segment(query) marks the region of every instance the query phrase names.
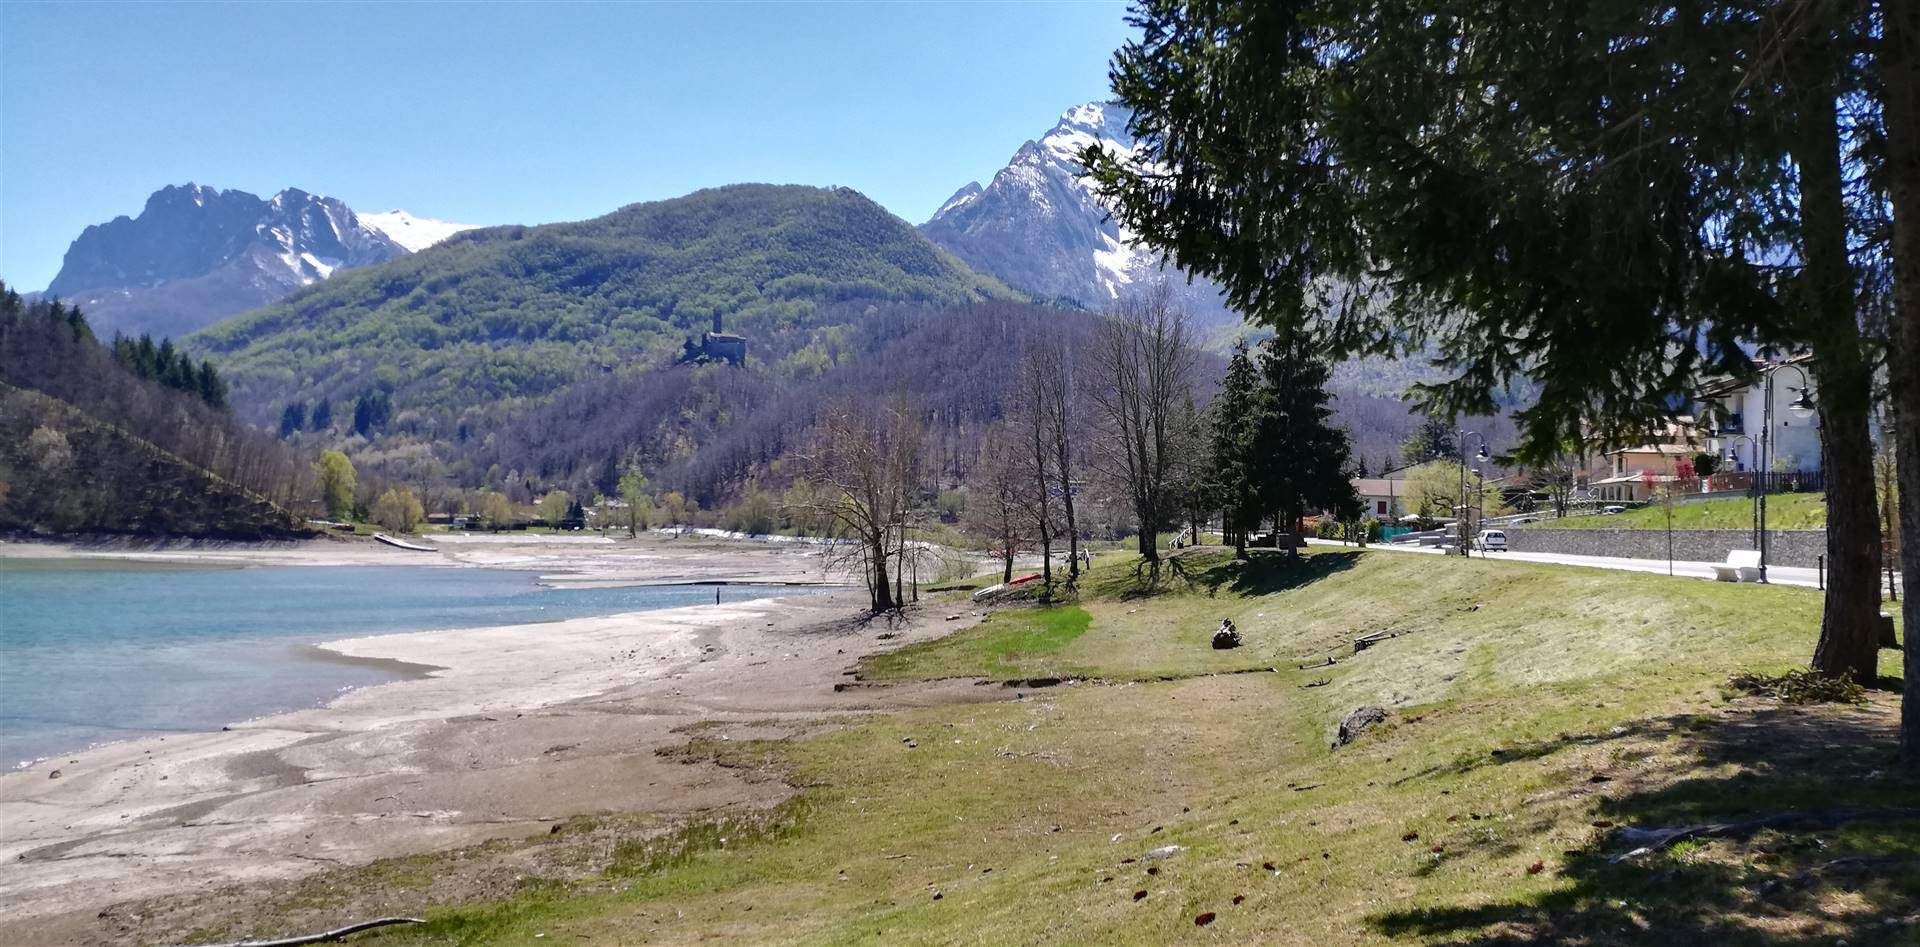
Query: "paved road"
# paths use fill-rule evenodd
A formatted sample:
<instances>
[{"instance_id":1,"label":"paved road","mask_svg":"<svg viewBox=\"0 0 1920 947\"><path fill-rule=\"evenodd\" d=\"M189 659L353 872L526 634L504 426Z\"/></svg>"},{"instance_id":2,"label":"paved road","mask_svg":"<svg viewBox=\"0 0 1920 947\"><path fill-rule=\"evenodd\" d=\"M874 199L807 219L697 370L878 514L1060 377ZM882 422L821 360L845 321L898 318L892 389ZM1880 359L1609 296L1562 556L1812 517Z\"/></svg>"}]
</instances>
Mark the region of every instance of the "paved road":
<instances>
[{"instance_id":1,"label":"paved road","mask_svg":"<svg viewBox=\"0 0 1920 947\"><path fill-rule=\"evenodd\" d=\"M1547 553L1495 552L1485 556L1496 561L1522 561L1663 574L1669 573L1669 562L1663 559L1657 560ZM1819 587L1819 577L1816 569L1811 568L1769 565L1768 570L1769 581L1774 584ZM1713 563L1676 561L1672 565L1672 575L1708 579L1713 579ZM1376 543L1367 548L1412 554L1441 555L1445 552L1437 547L1422 547L1404 544ZM1348 545L1337 541L1309 538L1309 544L1335 547Z\"/></svg>"}]
</instances>

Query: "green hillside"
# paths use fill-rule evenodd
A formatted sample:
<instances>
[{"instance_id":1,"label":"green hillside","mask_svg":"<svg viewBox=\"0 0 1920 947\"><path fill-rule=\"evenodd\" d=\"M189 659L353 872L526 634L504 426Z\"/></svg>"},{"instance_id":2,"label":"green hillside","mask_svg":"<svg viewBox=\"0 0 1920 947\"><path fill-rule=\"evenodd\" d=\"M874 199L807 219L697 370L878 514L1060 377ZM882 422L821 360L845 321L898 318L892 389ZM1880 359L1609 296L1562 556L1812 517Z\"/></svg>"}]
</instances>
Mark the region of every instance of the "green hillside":
<instances>
[{"instance_id":1,"label":"green hillside","mask_svg":"<svg viewBox=\"0 0 1920 947\"><path fill-rule=\"evenodd\" d=\"M171 343L116 338L111 347L100 343L82 312L54 301L29 302L0 282L0 531L58 535L99 533L236 538L285 537L309 532L294 511L303 499L310 461L276 440L237 424L224 408L223 387L216 371L177 356Z\"/></svg>"},{"instance_id":2,"label":"green hillside","mask_svg":"<svg viewBox=\"0 0 1920 947\"><path fill-rule=\"evenodd\" d=\"M391 393L395 413L451 418L466 408L543 395L573 380L615 368L671 360L686 340L722 316L726 328L753 337L756 357L797 349L829 308L842 313L861 301L946 304L1017 296L996 281L976 274L869 199L849 189L737 184L627 208L588 221L475 230L390 264L344 272L278 304L204 330L191 341L196 350L212 354L235 386L235 403L257 420L266 420L289 398L350 398L375 386Z\"/></svg>"}]
</instances>

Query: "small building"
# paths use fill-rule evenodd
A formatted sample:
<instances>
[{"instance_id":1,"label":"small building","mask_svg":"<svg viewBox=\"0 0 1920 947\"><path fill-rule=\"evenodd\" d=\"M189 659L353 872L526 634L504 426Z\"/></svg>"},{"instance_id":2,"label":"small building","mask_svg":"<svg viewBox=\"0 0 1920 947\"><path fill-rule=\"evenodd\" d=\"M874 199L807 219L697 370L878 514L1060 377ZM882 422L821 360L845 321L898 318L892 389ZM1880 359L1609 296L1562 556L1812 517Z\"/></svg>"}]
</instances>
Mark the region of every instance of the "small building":
<instances>
[{"instance_id":1,"label":"small building","mask_svg":"<svg viewBox=\"0 0 1920 947\"><path fill-rule=\"evenodd\" d=\"M1400 478L1392 477L1366 478L1353 478L1352 484L1361 502L1365 515L1374 519L1390 522L1407 513L1406 482Z\"/></svg>"},{"instance_id":2,"label":"small building","mask_svg":"<svg viewBox=\"0 0 1920 947\"><path fill-rule=\"evenodd\" d=\"M1590 499L1605 503L1646 502L1656 490L1679 479L1691 458L1707 448L1690 421L1680 420L1670 424L1658 441L1605 452L1602 464L1593 473L1588 486Z\"/></svg>"}]
</instances>

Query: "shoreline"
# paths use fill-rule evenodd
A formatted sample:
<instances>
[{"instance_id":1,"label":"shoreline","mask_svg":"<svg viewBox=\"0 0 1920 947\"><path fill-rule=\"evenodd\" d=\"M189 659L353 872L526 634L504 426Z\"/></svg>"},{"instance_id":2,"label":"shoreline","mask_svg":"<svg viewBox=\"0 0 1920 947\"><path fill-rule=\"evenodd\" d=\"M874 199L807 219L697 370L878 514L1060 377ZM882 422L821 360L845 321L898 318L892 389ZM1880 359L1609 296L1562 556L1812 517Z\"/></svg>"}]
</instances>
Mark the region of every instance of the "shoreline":
<instances>
[{"instance_id":1,"label":"shoreline","mask_svg":"<svg viewBox=\"0 0 1920 947\"><path fill-rule=\"evenodd\" d=\"M215 731L136 738L63 754L0 775L0 859L13 867L0 878L0 942L95 943L153 939L130 933L116 904L222 904L218 892L292 881L333 868L537 835L575 817L630 813L673 818L735 806L764 807L784 800L793 789L661 755L689 739L683 729L701 721L800 718L880 709L874 694L837 693L832 686L860 655L945 633L961 623L928 621L884 642L855 620L864 594L830 589L822 593L489 627L377 634L307 645L346 660L420 675L348 690L321 707L277 713ZM705 543L664 550L647 542L600 549L592 576L644 581L636 565L674 565L651 584L687 584L687 574L760 583L799 571L793 553ZM552 549L524 542L508 558L551 557ZM395 550L400 565L435 557ZM500 561L448 563L513 568ZM831 586L810 576L792 585Z\"/></svg>"},{"instance_id":2,"label":"shoreline","mask_svg":"<svg viewBox=\"0 0 1920 947\"><path fill-rule=\"evenodd\" d=\"M825 545L779 537L714 536L662 530L631 538L591 534L430 534L439 547L432 553L390 547L365 537L253 542L218 540L146 540L116 537L93 540L49 539L0 539L0 562L60 560L135 563L161 568L208 568L394 566L507 569L534 573L536 581L549 588L612 588L678 585L753 585L850 588L847 578L826 573Z\"/></svg>"}]
</instances>

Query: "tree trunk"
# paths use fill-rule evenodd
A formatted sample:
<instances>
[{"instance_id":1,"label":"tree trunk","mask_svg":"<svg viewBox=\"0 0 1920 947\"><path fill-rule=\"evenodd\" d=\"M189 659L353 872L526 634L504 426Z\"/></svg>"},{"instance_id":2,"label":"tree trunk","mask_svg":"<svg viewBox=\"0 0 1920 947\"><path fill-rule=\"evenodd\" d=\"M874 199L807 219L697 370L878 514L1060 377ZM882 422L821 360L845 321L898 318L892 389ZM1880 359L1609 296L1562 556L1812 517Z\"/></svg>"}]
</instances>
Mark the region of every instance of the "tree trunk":
<instances>
[{"instance_id":1,"label":"tree trunk","mask_svg":"<svg viewBox=\"0 0 1920 947\"><path fill-rule=\"evenodd\" d=\"M1003 585L1012 581L1014 554L1013 546L1009 543L1005 548L1003 558Z\"/></svg>"},{"instance_id":2,"label":"tree trunk","mask_svg":"<svg viewBox=\"0 0 1920 947\"><path fill-rule=\"evenodd\" d=\"M1071 484L1068 476L1063 473L1061 480L1062 484L1065 524L1069 547L1068 589L1076 588L1080 570L1076 518ZM1065 470L1065 457L1063 452L1062 469Z\"/></svg>"},{"instance_id":3,"label":"tree trunk","mask_svg":"<svg viewBox=\"0 0 1920 947\"><path fill-rule=\"evenodd\" d=\"M886 564L888 552L884 534L871 544L871 553L874 557L873 570L874 585L873 592L873 611L877 613L890 610L895 607Z\"/></svg>"},{"instance_id":4,"label":"tree trunk","mask_svg":"<svg viewBox=\"0 0 1920 947\"><path fill-rule=\"evenodd\" d=\"M1051 565L1051 534L1044 512L1039 522L1039 537L1042 548L1043 560L1042 576L1044 596L1050 597L1053 583Z\"/></svg>"},{"instance_id":5,"label":"tree trunk","mask_svg":"<svg viewBox=\"0 0 1920 947\"><path fill-rule=\"evenodd\" d=\"M1893 309L1890 321L1889 381L1893 406L1900 531L1900 559L1906 592L1903 607L1904 646L1901 757L1911 767L1920 767L1920 646L1915 633L1920 627L1920 604L1913 595L1920 586L1920 5L1908 0L1883 0L1884 30L1879 62L1886 92L1884 114L1888 153L1887 167L1893 211Z\"/></svg>"},{"instance_id":6,"label":"tree trunk","mask_svg":"<svg viewBox=\"0 0 1920 947\"><path fill-rule=\"evenodd\" d=\"M1816 67L1800 73L1805 93L1800 111L1793 157L1800 170L1800 210L1804 266L1796 300L1802 337L1811 340L1827 496L1827 585L1819 639L1811 662L1814 670L1871 685L1877 678L1878 578L1880 554L1868 417L1871 397L1871 369L1867 364L1857 320L1853 273L1849 262L1837 111L1829 74Z\"/></svg>"}]
</instances>

